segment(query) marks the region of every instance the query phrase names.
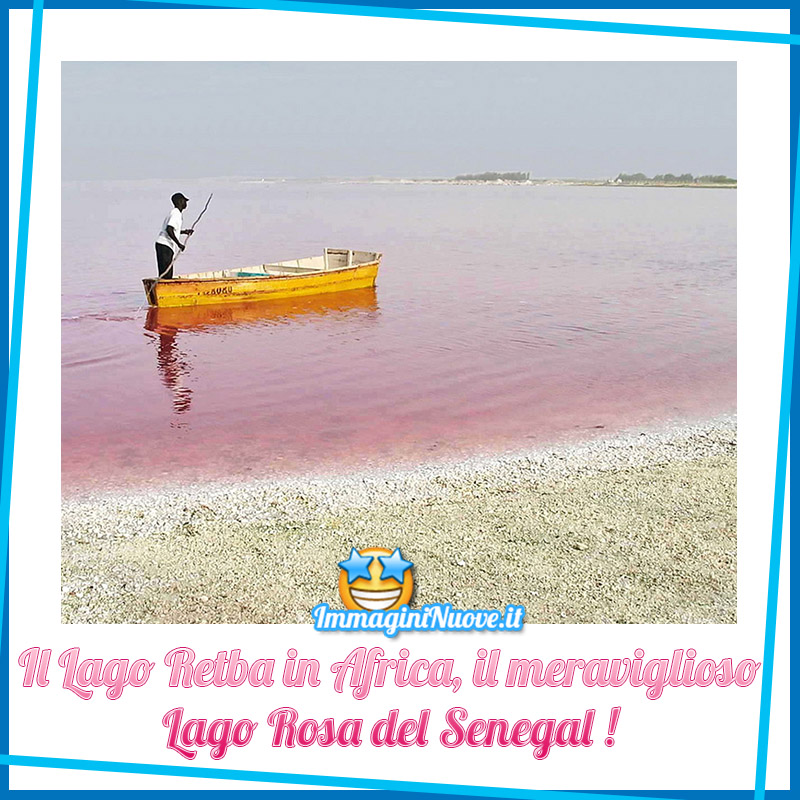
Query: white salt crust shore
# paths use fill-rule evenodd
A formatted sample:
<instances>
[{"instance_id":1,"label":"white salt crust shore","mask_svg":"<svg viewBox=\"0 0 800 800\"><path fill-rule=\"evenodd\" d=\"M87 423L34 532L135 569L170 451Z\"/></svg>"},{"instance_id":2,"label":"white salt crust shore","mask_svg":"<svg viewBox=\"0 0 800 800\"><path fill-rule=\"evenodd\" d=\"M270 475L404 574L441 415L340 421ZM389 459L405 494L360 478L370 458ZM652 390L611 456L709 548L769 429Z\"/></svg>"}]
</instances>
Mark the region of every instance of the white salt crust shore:
<instances>
[{"instance_id":1,"label":"white salt crust shore","mask_svg":"<svg viewBox=\"0 0 800 800\"><path fill-rule=\"evenodd\" d=\"M62 622L67 623L310 623L310 608L322 601L339 608L337 562L347 557L351 547L398 547L415 565L415 605L447 601L460 608L502 608L507 602L525 605L528 623L732 623L736 621L736 419L727 415L699 424L677 424L531 452L327 478L287 479L279 482L196 485L179 490L67 499L62 504Z\"/></svg>"}]
</instances>

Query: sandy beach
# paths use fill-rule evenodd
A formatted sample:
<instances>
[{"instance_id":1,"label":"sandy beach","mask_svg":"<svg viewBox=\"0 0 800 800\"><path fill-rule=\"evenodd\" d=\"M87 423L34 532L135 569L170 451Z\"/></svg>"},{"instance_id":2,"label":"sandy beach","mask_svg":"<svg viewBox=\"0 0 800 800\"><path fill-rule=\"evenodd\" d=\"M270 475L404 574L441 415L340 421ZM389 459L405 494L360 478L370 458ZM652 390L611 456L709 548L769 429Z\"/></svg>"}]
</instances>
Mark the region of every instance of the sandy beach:
<instances>
[{"instance_id":1,"label":"sandy beach","mask_svg":"<svg viewBox=\"0 0 800 800\"><path fill-rule=\"evenodd\" d=\"M736 615L736 418L720 417L706 423L634 430L602 440L405 470L281 482L196 485L178 492L119 494L64 500L62 516L62 623L310 623L310 608L322 601L339 608L337 562L347 557L351 547L398 547L415 565L415 605L447 601L460 608L496 608L512 602L527 607L527 623L735 623Z\"/></svg>"}]
</instances>

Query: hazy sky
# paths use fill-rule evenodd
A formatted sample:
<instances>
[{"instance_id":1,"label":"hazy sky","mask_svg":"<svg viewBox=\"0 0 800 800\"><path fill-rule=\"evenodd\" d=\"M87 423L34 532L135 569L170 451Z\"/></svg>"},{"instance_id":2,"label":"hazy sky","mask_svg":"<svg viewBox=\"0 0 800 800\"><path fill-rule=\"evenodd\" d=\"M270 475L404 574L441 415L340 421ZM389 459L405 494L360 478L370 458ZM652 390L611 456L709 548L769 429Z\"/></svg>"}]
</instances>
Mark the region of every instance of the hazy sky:
<instances>
[{"instance_id":1,"label":"hazy sky","mask_svg":"<svg viewBox=\"0 0 800 800\"><path fill-rule=\"evenodd\" d=\"M72 62L63 64L62 127L63 179L249 177L422 177L486 171L529 171L536 177L611 177L620 172L718 174L736 175L736 66L734 62L247 62Z\"/></svg>"}]
</instances>

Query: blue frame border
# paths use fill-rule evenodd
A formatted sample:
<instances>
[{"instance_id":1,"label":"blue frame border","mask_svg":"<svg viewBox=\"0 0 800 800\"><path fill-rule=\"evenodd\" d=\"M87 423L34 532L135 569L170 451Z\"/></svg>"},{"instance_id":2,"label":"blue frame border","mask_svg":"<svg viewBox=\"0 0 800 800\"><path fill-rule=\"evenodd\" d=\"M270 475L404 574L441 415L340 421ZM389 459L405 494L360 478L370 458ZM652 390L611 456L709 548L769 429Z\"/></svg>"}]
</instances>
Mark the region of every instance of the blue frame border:
<instances>
[{"instance_id":1,"label":"blue frame border","mask_svg":"<svg viewBox=\"0 0 800 800\"><path fill-rule=\"evenodd\" d=\"M0 650L8 656L8 534L26 268L43 9L112 8L257 8L314 13L337 14L586 31L593 31L796 45L800 43L795 9L791 7L791 34L568 20L462 12L419 10L411 0L364 0L346 4L331 0L310 3L303 0L175 0L163 3L146 0L65 0L8 1L8 9L32 8L33 16L15 272L15 283L8 368L0 394L4 399L3 461L0 488L0 570L2 577L2 631ZM793 392L793 369L800 356L796 340L796 320L800 266L800 220L794 200L800 169L797 122L800 75L800 56L793 46L791 52L791 249L773 507L760 714L754 800L790 795L792 790L765 792L773 668L791 411L798 401ZM635 797L696 798L736 798L750 796L750 792L733 791L663 792L582 792L527 790L221 769L5 755L0 755L0 793L9 793L9 765L267 782L376 790L384 797L418 793L449 797L500 797L560 800L605 799ZM0 750L8 754L8 661L3 657L0 661L0 682L5 688L1 698L7 724L0 726ZM436 4L441 8L487 8L487 3L450 1ZM703 3L702 8L753 8L754 3ZM553 3L548 8L599 9L608 5ZM497 7L528 9L530 5L515 1ZM663 4L660 8L696 8L686 4ZM615 8L646 8L646 4L622 4ZM296 797L294 792L272 791L270 795ZM304 793L304 797L323 794L314 790ZM5 302L9 300L9 282L5 286ZM793 479L791 486L793 496L799 478ZM800 440L792 434L792 444L800 446ZM7 15L4 20L6 38L9 32ZM338 792L339 797L355 795L351 792ZM8 80L4 83L8 110ZM162 792L147 791L148 797ZM38 795L64 793L34 792Z\"/></svg>"}]
</instances>

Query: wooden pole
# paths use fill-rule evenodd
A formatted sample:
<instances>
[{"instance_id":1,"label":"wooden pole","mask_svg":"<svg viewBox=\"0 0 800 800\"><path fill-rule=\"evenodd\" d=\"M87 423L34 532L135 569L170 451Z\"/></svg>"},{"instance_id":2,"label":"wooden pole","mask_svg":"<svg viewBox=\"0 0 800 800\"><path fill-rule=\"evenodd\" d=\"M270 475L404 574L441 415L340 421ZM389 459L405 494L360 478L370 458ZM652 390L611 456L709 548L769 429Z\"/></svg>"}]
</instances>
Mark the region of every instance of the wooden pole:
<instances>
[{"instance_id":1,"label":"wooden pole","mask_svg":"<svg viewBox=\"0 0 800 800\"><path fill-rule=\"evenodd\" d=\"M199 222L202 217L205 213L213 197L213 193L211 193L203 209L200 214L195 221L191 226L190 226L192 231ZM174 256L171 262L170 266L173 267L179 256L183 251L179 250ZM184 246L188 241L189 237L188 234L184 242ZM160 276L159 278L156 280L160 280Z\"/></svg>"}]
</instances>

